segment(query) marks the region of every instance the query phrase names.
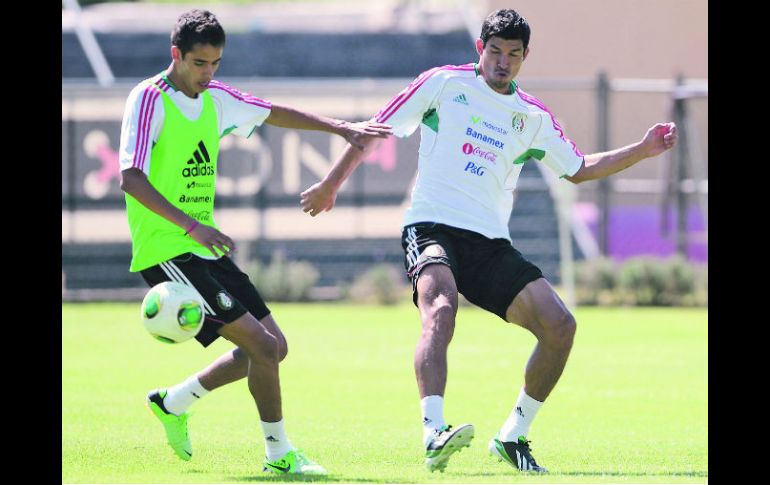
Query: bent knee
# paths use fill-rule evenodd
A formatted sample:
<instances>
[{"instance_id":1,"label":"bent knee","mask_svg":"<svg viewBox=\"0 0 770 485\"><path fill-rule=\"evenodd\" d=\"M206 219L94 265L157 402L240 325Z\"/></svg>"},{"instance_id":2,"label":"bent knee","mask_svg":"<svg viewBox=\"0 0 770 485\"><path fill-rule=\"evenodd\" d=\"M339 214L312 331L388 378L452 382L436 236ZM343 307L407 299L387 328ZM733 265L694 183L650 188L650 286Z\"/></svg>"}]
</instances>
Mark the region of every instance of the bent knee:
<instances>
[{"instance_id":1,"label":"bent knee","mask_svg":"<svg viewBox=\"0 0 770 485\"><path fill-rule=\"evenodd\" d=\"M279 339L268 332L264 329L256 329L249 334L247 339L241 346L251 359L273 361L280 361L280 352Z\"/></svg>"},{"instance_id":2,"label":"bent knee","mask_svg":"<svg viewBox=\"0 0 770 485\"><path fill-rule=\"evenodd\" d=\"M288 345L286 340L283 335L279 335L277 340L278 350L278 358L279 362L284 360L286 358L288 351Z\"/></svg>"},{"instance_id":3,"label":"bent knee","mask_svg":"<svg viewBox=\"0 0 770 485\"><path fill-rule=\"evenodd\" d=\"M456 301L452 301L442 295L441 297L434 300L424 308L423 312L425 316L425 319L434 322L453 322L457 311L457 305Z\"/></svg>"},{"instance_id":4,"label":"bent knee","mask_svg":"<svg viewBox=\"0 0 770 485\"><path fill-rule=\"evenodd\" d=\"M561 312L545 325L546 330L544 335L545 344L553 348L563 350L569 350L572 346L576 330L576 321L573 315L568 311Z\"/></svg>"},{"instance_id":5,"label":"bent knee","mask_svg":"<svg viewBox=\"0 0 770 485\"><path fill-rule=\"evenodd\" d=\"M458 300L457 291L451 288L445 287L431 287L419 295L418 305L424 321L431 321L435 322L446 321L454 321L458 306Z\"/></svg>"}]
</instances>

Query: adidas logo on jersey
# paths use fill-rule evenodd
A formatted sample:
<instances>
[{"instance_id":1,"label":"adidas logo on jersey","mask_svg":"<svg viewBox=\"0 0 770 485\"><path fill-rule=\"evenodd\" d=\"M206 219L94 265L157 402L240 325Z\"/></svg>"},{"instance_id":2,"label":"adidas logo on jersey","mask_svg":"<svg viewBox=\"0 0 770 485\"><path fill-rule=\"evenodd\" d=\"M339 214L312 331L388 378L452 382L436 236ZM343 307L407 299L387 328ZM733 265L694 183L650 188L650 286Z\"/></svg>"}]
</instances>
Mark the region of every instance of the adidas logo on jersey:
<instances>
[{"instance_id":1,"label":"adidas logo on jersey","mask_svg":"<svg viewBox=\"0 0 770 485\"><path fill-rule=\"evenodd\" d=\"M464 94L460 94L453 99L454 102L457 102L465 105L469 105L469 104Z\"/></svg>"}]
</instances>

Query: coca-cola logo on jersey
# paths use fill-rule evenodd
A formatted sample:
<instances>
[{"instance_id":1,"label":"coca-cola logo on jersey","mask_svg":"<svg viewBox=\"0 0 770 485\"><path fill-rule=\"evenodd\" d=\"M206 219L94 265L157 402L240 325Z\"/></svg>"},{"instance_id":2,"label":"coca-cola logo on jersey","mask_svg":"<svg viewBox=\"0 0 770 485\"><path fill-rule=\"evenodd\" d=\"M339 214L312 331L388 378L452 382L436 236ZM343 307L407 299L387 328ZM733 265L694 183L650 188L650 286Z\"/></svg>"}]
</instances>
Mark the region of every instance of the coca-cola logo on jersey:
<instances>
[{"instance_id":1,"label":"coca-cola logo on jersey","mask_svg":"<svg viewBox=\"0 0 770 485\"><path fill-rule=\"evenodd\" d=\"M474 146L469 143L465 143L462 147L463 153L467 155L472 155L491 162L496 163L497 156L494 152L490 151L486 151Z\"/></svg>"}]
</instances>

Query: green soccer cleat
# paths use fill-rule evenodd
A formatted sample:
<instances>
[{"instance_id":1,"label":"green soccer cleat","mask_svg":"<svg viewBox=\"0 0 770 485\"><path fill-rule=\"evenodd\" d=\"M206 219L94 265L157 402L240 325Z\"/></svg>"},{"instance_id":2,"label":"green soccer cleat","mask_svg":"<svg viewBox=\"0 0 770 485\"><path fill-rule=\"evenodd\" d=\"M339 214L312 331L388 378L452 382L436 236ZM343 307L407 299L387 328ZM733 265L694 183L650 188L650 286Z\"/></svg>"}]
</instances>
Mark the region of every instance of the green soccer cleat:
<instances>
[{"instance_id":1,"label":"green soccer cleat","mask_svg":"<svg viewBox=\"0 0 770 485\"><path fill-rule=\"evenodd\" d=\"M188 433L187 420L190 415L189 413L184 413L178 416L171 413L164 407L163 400L167 394L166 389L160 389L149 392L146 401L146 405L151 412L160 420L164 427L166 434L168 443L179 458L186 461L191 460L192 454L192 448Z\"/></svg>"},{"instance_id":2,"label":"green soccer cleat","mask_svg":"<svg viewBox=\"0 0 770 485\"><path fill-rule=\"evenodd\" d=\"M323 467L306 457L302 450L296 449L288 452L280 459L273 461L264 460L263 471L278 474L294 474L317 475L326 475L328 472Z\"/></svg>"},{"instance_id":3,"label":"green soccer cleat","mask_svg":"<svg viewBox=\"0 0 770 485\"><path fill-rule=\"evenodd\" d=\"M495 436L488 444L489 453L494 457L498 458L498 461L503 461L522 472L529 472L543 474L549 473L547 469L537 464L534 458L531 454L529 443L524 436L520 436L516 442L504 442L499 439L499 436Z\"/></svg>"},{"instance_id":4,"label":"green soccer cleat","mask_svg":"<svg viewBox=\"0 0 770 485\"><path fill-rule=\"evenodd\" d=\"M438 470L443 473L452 454L461 450L461 448L470 446L470 442L474 436L474 425L464 424L453 430L451 425L445 425L435 431L435 435L427 445L425 456L425 464L428 470L432 472Z\"/></svg>"}]
</instances>

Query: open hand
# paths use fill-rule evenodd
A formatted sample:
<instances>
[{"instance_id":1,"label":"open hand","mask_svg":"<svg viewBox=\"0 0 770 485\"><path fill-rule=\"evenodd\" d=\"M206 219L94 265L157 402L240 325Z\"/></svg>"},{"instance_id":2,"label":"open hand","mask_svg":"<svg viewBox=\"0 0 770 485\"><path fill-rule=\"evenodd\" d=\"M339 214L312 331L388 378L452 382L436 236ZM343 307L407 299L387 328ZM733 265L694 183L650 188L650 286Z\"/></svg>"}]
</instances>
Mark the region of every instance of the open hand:
<instances>
[{"instance_id":1,"label":"open hand","mask_svg":"<svg viewBox=\"0 0 770 485\"><path fill-rule=\"evenodd\" d=\"M235 251L235 242L228 236L211 226L199 224L189 232L189 236L199 243L208 248L214 256L219 257L222 255L227 255ZM215 249L220 250L220 255L215 250Z\"/></svg>"}]
</instances>

